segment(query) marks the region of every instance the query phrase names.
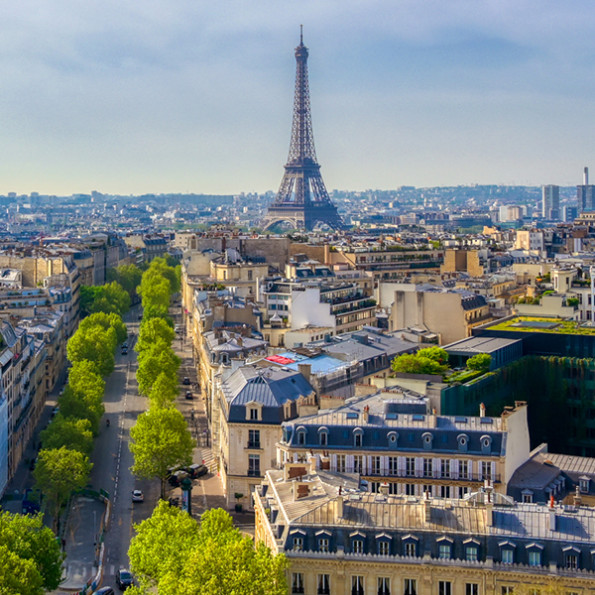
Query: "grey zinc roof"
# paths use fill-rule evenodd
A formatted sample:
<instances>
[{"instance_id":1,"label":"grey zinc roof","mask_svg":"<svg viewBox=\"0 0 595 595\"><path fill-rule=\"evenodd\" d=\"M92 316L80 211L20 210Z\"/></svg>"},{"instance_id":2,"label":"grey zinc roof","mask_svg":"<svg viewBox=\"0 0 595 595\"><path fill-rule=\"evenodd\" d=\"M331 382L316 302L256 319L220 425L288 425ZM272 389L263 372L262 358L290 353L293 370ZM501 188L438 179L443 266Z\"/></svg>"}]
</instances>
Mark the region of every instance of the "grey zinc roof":
<instances>
[{"instance_id":1,"label":"grey zinc roof","mask_svg":"<svg viewBox=\"0 0 595 595\"><path fill-rule=\"evenodd\" d=\"M568 473L573 474L595 475L595 458L570 455L561 454L547 453L544 457L561 470Z\"/></svg>"},{"instance_id":2,"label":"grey zinc roof","mask_svg":"<svg viewBox=\"0 0 595 595\"><path fill-rule=\"evenodd\" d=\"M491 353L513 344L523 342L519 339L509 339L501 338L476 336L478 337L471 337L445 346L445 349L450 353L460 353L464 354L473 353Z\"/></svg>"}]
</instances>

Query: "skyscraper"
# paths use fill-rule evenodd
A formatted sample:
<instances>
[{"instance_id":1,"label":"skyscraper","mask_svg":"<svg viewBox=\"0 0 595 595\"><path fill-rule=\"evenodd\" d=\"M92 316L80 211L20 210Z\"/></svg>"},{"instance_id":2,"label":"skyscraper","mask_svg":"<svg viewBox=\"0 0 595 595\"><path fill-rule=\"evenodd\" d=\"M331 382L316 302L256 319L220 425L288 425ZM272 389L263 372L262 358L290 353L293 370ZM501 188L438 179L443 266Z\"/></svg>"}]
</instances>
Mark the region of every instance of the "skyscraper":
<instances>
[{"instance_id":1,"label":"skyscraper","mask_svg":"<svg viewBox=\"0 0 595 595\"><path fill-rule=\"evenodd\" d=\"M263 222L265 228L284 222L292 225L296 228L311 230L318 224L326 224L333 228L342 228L342 221L329 197L320 173L320 166L317 162L314 144L311 116L307 66L308 50L303 43L303 34L300 32L300 44L295 48L296 68L296 76L291 140L288 159L278 193L274 201L270 206Z\"/></svg>"},{"instance_id":2,"label":"skyscraper","mask_svg":"<svg viewBox=\"0 0 595 595\"><path fill-rule=\"evenodd\" d=\"M588 167L584 167L584 177L582 185L577 185L577 201L578 213L580 214L587 211L591 211L595 210L595 200L594 202L595 189L595 185L589 185L588 176Z\"/></svg>"},{"instance_id":3,"label":"skyscraper","mask_svg":"<svg viewBox=\"0 0 595 595\"><path fill-rule=\"evenodd\" d=\"M555 185L545 185L542 189L542 216L546 219L555 220L559 219L559 186Z\"/></svg>"}]
</instances>

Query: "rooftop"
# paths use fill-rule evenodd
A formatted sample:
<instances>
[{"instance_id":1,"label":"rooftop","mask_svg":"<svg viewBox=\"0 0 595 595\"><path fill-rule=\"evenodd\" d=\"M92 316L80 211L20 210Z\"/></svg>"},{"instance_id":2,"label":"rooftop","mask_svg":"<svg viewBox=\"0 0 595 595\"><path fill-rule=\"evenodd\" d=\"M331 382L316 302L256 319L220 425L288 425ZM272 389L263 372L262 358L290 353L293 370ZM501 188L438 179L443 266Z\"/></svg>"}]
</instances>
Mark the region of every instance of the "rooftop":
<instances>
[{"instance_id":1,"label":"rooftop","mask_svg":"<svg viewBox=\"0 0 595 595\"><path fill-rule=\"evenodd\" d=\"M503 331L532 332L539 332L561 334L595 335L595 327L587 326L576 321L556 318L521 316L517 316L492 324L487 325L483 327L490 330Z\"/></svg>"}]
</instances>

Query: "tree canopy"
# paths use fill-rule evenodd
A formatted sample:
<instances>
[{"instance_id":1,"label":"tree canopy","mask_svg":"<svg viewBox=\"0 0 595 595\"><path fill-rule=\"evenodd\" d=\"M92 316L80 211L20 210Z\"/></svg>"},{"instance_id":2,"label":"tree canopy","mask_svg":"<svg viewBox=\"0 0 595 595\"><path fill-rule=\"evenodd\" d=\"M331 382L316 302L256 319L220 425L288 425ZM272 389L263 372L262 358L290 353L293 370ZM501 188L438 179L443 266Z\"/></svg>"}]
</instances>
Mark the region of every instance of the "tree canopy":
<instances>
[{"instance_id":1,"label":"tree canopy","mask_svg":"<svg viewBox=\"0 0 595 595\"><path fill-rule=\"evenodd\" d=\"M93 447L93 437L92 424L89 419L72 417L64 417L60 412L40 435L43 448L48 449L58 449L64 446L71 450L76 450L89 456Z\"/></svg>"},{"instance_id":2,"label":"tree canopy","mask_svg":"<svg viewBox=\"0 0 595 595\"><path fill-rule=\"evenodd\" d=\"M88 360L96 363L98 372L103 376L107 376L113 372L115 363L114 356L114 346L117 341L115 330L111 328L106 331L102 327L95 325L90 328L77 330L67 343L67 351L68 359L73 363L83 360Z\"/></svg>"},{"instance_id":3,"label":"tree canopy","mask_svg":"<svg viewBox=\"0 0 595 595\"><path fill-rule=\"evenodd\" d=\"M68 499L72 492L85 486L92 467L87 456L80 452L63 447L56 449L43 449L39 452L37 464L33 473L37 488L47 497L56 526L61 507Z\"/></svg>"},{"instance_id":4,"label":"tree canopy","mask_svg":"<svg viewBox=\"0 0 595 595\"><path fill-rule=\"evenodd\" d=\"M136 374L140 393L148 396L158 376L163 373L170 378L177 378L177 373L181 362L179 357L171 350L173 349L158 343L139 353L138 360L138 366Z\"/></svg>"},{"instance_id":5,"label":"tree canopy","mask_svg":"<svg viewBox=\"0 0 595 595\"><path fill-rule=\"evenodd\" d=\"M43 525L43 520L41 515L32 516L0 512L0 593L5 594L26 595L37 595L58 588L62 575L62 564L64 556L53 532Z\"/></svg>"},{"instance_id":6,"label":"tree canopy","mask_svg":"<svg viewBox=\"0 0 595 595\"><path fill-rule=\"evenodd\" d=\"M99 312L110 313L115 313L121 315L125 314L130 309L131 299L129 294L118 282L115 281L101 286L81 286L80 295L80 306L82 314L86 315Z\"/></svg>"},{"instance_id":7,"label":"tree canopy","mask_svg":"<svg viewBox=\"0 0 595 595\"><path fill-rule=\"evenodd\" d=\"M175 332L164 318L152 318L143 321L140 326L138 340L135 347L136 351L140 352L154 345L155 343L160 342L170 346L175 338Z\"/></svg>"},{"instance_id":8,"label":"tree canopy","mask_svg":"<svg viewBox=\"0 0 595 595\"><path fill-rule=\"evenodd\" d=\"M178 465L189 465L192 461L192 452L195 445L187 426L185 418L176 408L152 408L139 415L136 424L131 428L130 433L132 440L129 448L134 456L134 464L131 469L134 475L141 478L157 478L161 480L161 495L165 497L165 481L167 477L169 468Z\"/></svg>"},{"instance_id":9,"label":"tree canopy","mask_svg":"<svg viewBox=\"0 0 595 595\"><path fill-rule=\"evenodd\" d=\"M207 510L202 516L200 525L186 513L162 501L158 505L150 518L135 526L137 534L132 540L129 551L132 572L139 578L142 590L156 588L161 595L192 595L199 593L206 595L219 595L223 593L238 595L251 595L255 593L265 593L269 595L285 595L287 591L285 572L288 565L284 555L274 555L262 543L255 547L251 538L242 536L238 529L234 527L230 515L222 509Z\"/></svg>"},{"instance_id":10,"label":"tree canopy","mask_svg":"<svg viewBox=\"0 0 595 595\"><path fill-rule=\"evenodd\" d=\"M126 265L121 265L116 268L111 268L107 270L107 280L110 281L117 281L129 295L132 298L136 296L136 290L142 278L142 271L134 264L130 264Z\"/></svg>"},{"instance_id":11,"label":"tree canopy","mask_svg":"<svg viewBox=\"0 0 595 595\"><path fill-rule=\"evenodd\" d=\"M391 365L393 371L398 373L419 374L441 374L447 370L447 365L440 364L440 360L435 359L436 355L434 352L434 357L429 357L421 353L426 350L420 350L417 354L404 354L399 356L394 359Z\"/></svg>"},{"instance_id":12,"label":"tree canopy","mask_svg":"<svg viewBox=\"0 0 595 595\"><path fill-rule=\"evenodd\" d=\"M94 435L98 434L99 426L99 422L104 413L103 395L92 392L76 392L68 384L58 400L60 414L66 418L70 418L87 419L90 423Z\"/></svg>"},{"instance_id":13,"label":"tree canopy","mask_svg":"<svg viewBox=\"0 0 595 595\"><path fill-rule=\"evenodd\" d=\"M168 407L173 406L175 399L178 395L178 387L177 376L169 376L165 373L161 372L156 378L148 394L149 400L150 398L151 407Z\"/></svg>"},{"instance_id":14,"label":"tree canopy","mask_svg":"<svg viewBox=\"0 0 595 595\"><path fill-rule=\"evenodd\" d=\"M491 364L492 359L491 355L484 353L480 353L471 357L467 360L466 365L468 369L473 370L484 372L489 371Z\"/></svg>"}]
</instances>

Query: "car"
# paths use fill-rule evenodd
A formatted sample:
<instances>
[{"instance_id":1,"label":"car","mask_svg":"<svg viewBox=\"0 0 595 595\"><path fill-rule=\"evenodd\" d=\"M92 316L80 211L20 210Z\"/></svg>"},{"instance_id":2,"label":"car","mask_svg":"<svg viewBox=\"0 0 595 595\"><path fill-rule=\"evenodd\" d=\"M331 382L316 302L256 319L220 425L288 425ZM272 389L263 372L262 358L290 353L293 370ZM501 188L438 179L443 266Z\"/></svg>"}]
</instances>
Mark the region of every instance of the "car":
<instances>
[{"instance_id":1,"label":"car","mask_svg":"<svg viewBox=\"0 0 595 595\"><path fill-rule=\"evenodd\" d=\"M181 486L182 480L186 479L189 475L186 470L178 470L171 474L168 478L169 483L172 487L176 487Z\"/></svg>"},{"instance_id":2,"label":"car","mask_svg":"<svg viewBox=\"0 0 595 595\"><path fill-rule=\"evenodd\" d=\"M186 468L187 473L191 476L192 479L195 479L204 475L208 473L208 467L203 464L193 464Z\"/></svg>"},{"instance_id":3,"label":"car","mask_svg":"<svg viewBox=\"0 0 595 595\"><path fill-rule=\"evenodd\" d=\"M188 390L185 394L185 398L189 400L193 399L193 395L192 391Z\"/></svg>"},{"instance_id":4,"label":"car","mask_svg":"<svg viewBox=\"0 0 595 595\"><path fill-rule=\"evenodd\" d=\"M132 574L126 569L121 568L118 572L116 576L116 582L118 586L122 591L133 585L134 583Z\"/></svg>"},{"instance_id":5,"label":"car","mask_svg":"<svg viewBox=\"0 0 595 595\"><path fill-rule=\"evenodd\" d=\"M182 383L184 385L189 385L191 384L190 379L189 377L184 377Z\"/></svg>"},{"instance_id":6,"label":"car","mask_svg":"<svg viewBox=\"0 0 595 595\"><path fill-rule=\"evenodd\" d=\"M143 502L144 500L144 496L141 490L135 489L132 493L132 502Z\"/></svg>"},{"instance_id":7,"label":"car","mask_svg":"<svg viewBox=\"0 0 595 595\"><path fill-rule=\"evenodd\" d=\"M122 347L121 352L122 355L126 355L128 352L127 348Z\"/></svg>"},{"instance_id":8,"label":"car","mask_svg":"<svg viewBox=\"0 0 595 595\"><path fill-rule=\"evenodd\" d=\"M128 347L128 342L126 341L120 346L124 349L127 349Z\"/></svg>"},{"instance_id":9,"label":"car","mask_svg":"<svg viewBox=\"0 0 595 595\"><path fill-rule=\"evenodd\" d=\"M99 589L94 592L94 595L115 595L115 593L114 589L108 586Z\"/></svg>"}]
</instances>

